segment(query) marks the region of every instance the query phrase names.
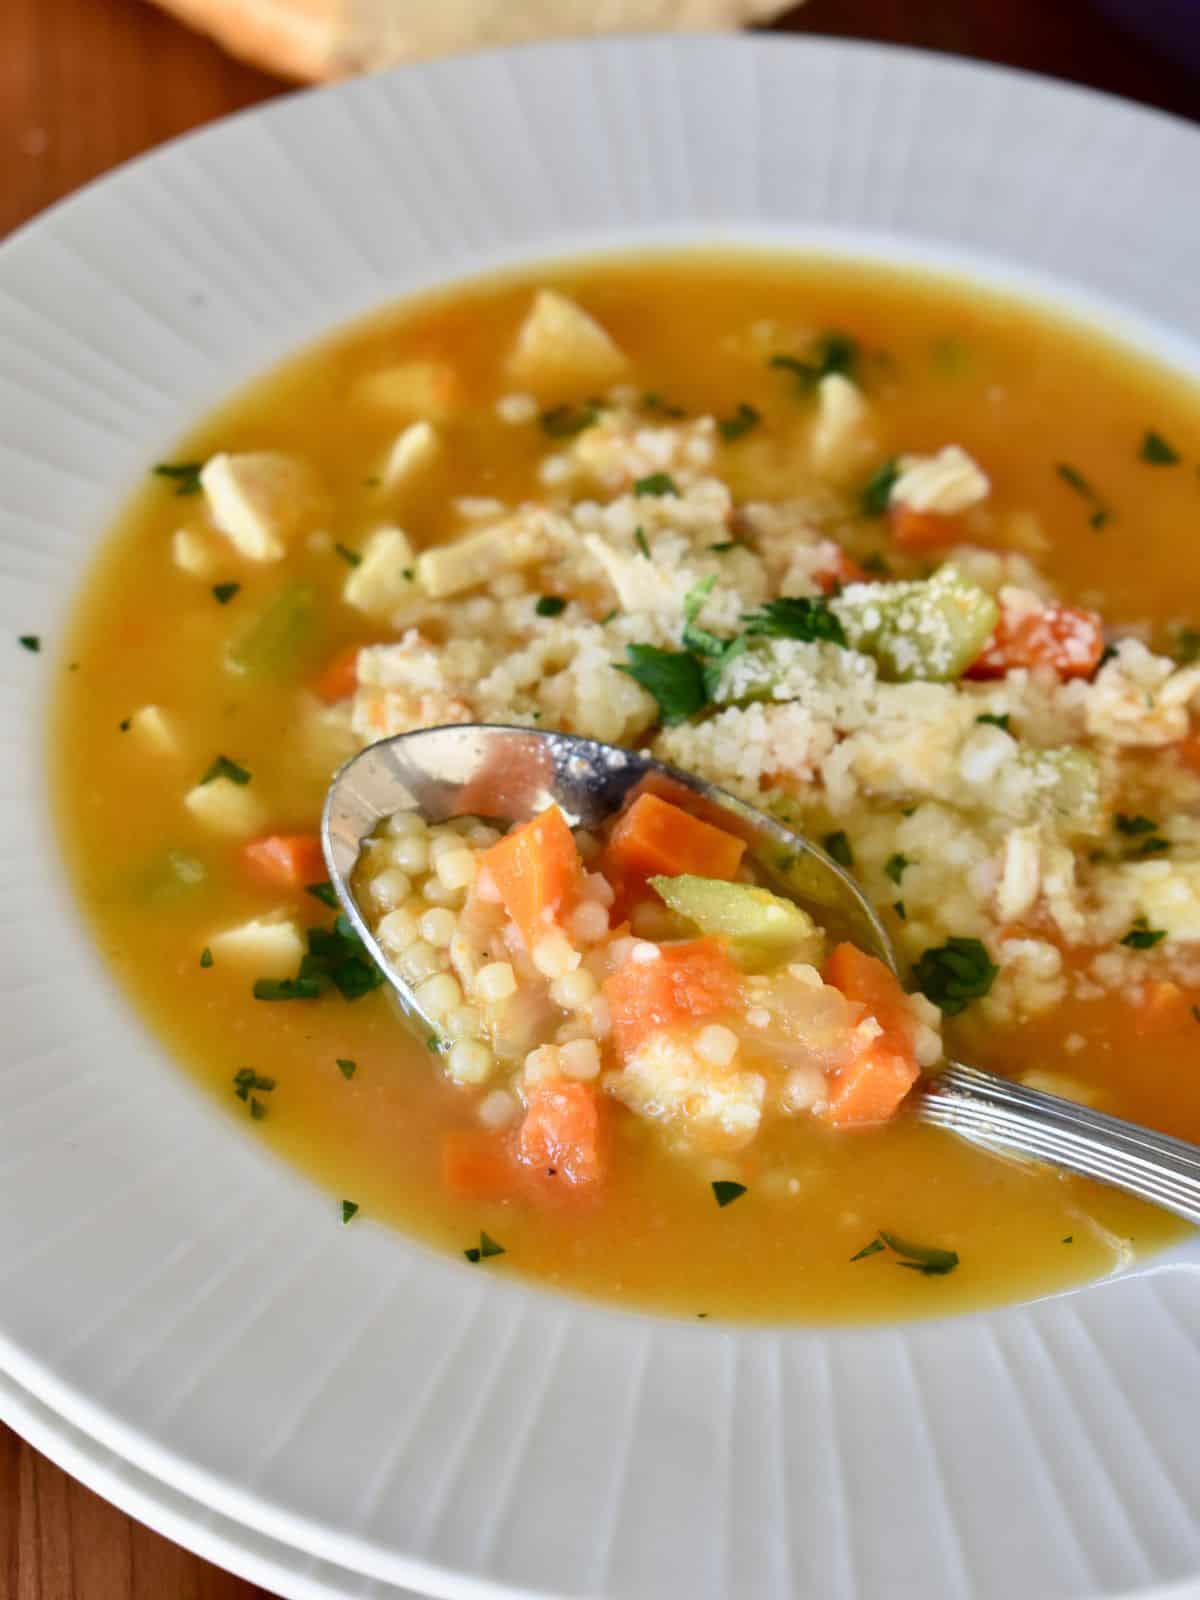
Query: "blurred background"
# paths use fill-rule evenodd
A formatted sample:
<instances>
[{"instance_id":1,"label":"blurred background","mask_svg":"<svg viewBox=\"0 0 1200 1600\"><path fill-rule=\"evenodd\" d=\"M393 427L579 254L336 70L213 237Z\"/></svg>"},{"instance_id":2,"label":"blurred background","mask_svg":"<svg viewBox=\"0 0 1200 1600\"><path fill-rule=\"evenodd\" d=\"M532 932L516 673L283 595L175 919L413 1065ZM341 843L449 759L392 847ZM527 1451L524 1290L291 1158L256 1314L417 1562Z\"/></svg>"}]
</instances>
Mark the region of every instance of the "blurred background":
<instances>
[{"instance_id":1,"label":"blurred background","mask_svg":"<svg viewBox=\"0 0 1200 1600\"><path fill-rule=\"evenodd\" d=\"M289 78L235 57L149 0L0 0L0 237L87 181L174 136L293 88ZM1200 120L1200 0L818 0L792 7L766 0L649 0L648 10L766 17L778 32L831 34L945 51L1050 74ZM137 1524L86 1491L0 1424L0 1600L253 1600L263 1592L213 1568ZM295 77L334 72L346 59L330 60L330 40L287 25L289 16L318 8L312 0L163 0L199 24L214 22L227 42ZM444 17L470 11L511 22L522 0L462 0L456 12L438 0L328 0L330 15L349 11L378 18L392 4L432 49L482 41L445 39ZM560 0L563 14L592 16L601 0Z\"/></svg>"}]
</instances>

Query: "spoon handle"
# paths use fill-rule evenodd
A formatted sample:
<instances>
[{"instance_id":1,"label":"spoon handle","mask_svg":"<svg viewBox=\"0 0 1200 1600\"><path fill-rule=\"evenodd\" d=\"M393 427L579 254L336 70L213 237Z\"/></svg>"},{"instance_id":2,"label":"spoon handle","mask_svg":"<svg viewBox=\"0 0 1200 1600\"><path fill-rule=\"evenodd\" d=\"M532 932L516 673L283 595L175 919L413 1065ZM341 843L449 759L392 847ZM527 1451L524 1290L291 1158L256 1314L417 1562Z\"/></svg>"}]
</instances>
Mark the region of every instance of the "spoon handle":
<instances>
[{"instance_id":1,"label":"spoon handle","mask_svg":"<svg viewBox=\"0 0 1200 1600\"><path fill-rule=\"evenodd\" d=\"M1170 1210L1194 1224L1200 1224L1200 1147L981 1070L951 1062L923 1091L916 1110L923 1120L985 1144L1058 1166L1111 1185Z\"/></svg>"}]
</instances>

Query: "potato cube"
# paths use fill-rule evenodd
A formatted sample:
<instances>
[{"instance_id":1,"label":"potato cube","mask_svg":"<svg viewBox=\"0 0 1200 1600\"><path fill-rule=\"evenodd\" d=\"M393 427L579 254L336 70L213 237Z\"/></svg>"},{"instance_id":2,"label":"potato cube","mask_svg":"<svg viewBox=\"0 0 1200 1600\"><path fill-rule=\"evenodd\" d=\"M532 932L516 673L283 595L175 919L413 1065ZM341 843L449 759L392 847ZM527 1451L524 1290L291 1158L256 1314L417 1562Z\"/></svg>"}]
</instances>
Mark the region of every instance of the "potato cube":
<instances>
[{"instance_id":1,"label":"potato cube","mask_svg":"<svg viewBox=\"0 0 1200 1600\"><path fill-rule=\"evenodd\" d=\"M381 475L381 487L386 494L393 494L409 487L436 462L442 451L441 435L429 421L422 420L411 424L398 435L390 450Z\"/></svg>"},{"instance_id":2,"label":"potato cube","mask_svg":"<svg viewBox=\"0 0 1200 1600\"><path fill-rule=\"evenodd\" d=\"M433 360L410 360L364 375L354 386L354 399L376 410L427 419L442 420L453 412L460 400L460 385L454 369L444 362Z\"/></svg>"},{"instance_id":3,"label":"potato cube","mask_svg":"<svg viewBox=\"0 0 1200 1600\"><path fill-rule=\"evenodd\" d=\"M161 707L151 704L140 708L132 713L129 719L128 735L142 748L157 755L172 756L180 752L181 744L175 722Z\"/></svg>"},{"instance_id":4,"label":"potato cube","mask_svg":"<svg viewBox=\"0 0 1200 1600\"><path fill-rule=\"evenodd\" d=\"M542 396L572 393L607 386L622 377L627 368L626 358L606 330L574 301L555 290L538 290L531 308L521 326L507 364L508 374L518 383Z\"/></svg>"},{"instance_id":5,"label":"potato cube","mask_svg":"<svg viewBox=\"0 0 1200 1600\"><path fill-rule=\"evenodd\" d=\"M214 965L236 965L253 972L254 977L282 978L294 976L305 953L305 944L295 924L281 913L253 920L210 936L206 944L213 954Z\"/></svg>"},{"instance_id":6,"label":"potato cube","mask_svg":"<svg viewBox=\"0 0 1200 1600\"><path fill-rule=\"evenodd\" d=\"M383 527L372 534L363 548L359 565L352 569L343 586L343 597L346 603L374 618L385 620L404 602L412 598L415 592L413 579L415 555L405 534L396 527Z\"/></svg>"},{"instance_id":7,"label":"potato cube","mask_svg":"<svg viewBox=\"0 0 1200 1600\"><path fill-rule=\"evenodd\" d=\"M266 807L249 786L237 784L227 777L221 776L195 786L184 797L185 808L209 831L229 837L251 837L265 828L268 819Z\"/></svg>"},{"instance_id":8,"label":"potato cube","mask_svg":"<svg viewBox=\"0 0 1200 1600\"><path fill-rule=\"evenodd\" d=\"M231 540L239 553L251 560L272 561L283 558L288 540L315 517L319 501L316 477L307 463L281 452L253 452L237 454L220 453L211 458L199 475L214 525Z\"/></svg>"}]
</instances>

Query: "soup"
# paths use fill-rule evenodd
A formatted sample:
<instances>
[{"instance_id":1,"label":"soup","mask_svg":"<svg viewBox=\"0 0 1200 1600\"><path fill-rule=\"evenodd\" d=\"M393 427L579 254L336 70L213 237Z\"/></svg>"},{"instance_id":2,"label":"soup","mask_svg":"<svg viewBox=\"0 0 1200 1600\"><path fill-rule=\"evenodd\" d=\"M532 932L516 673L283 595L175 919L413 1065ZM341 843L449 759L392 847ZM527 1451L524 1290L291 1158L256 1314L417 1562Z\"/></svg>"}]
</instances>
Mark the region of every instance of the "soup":
<instances>
[{"instance_id":1,"label":"soup","mask_svg":"<svg viewBox=\"0 0 1200 1600\"><path fill-rule=\"evenodd\" d=\"M1200 1084L1191 1068L1200 1021L1200 665L1179 568L1199 504L1200 402L1179 380L1046 311L935 277L783 256L691 254L565 265L467 285L385 312L306 352L229 403L148 476L90 573L66 649L57 715L57 806L79 897L119 978L178 1057L258 1136L329 1189L331 1225L389 1222L483 1270L686 1316L839 1320L935 1314L1051 1291L1110 1271L1182 1234L1177 1221L1100 1186L987 1154L912 1117L903 1074L936 1070L938 1032L959 1057L1190 1138L1200 1137ZM739 881L673 849L632 898L604 873L605 840L583 840L570 904L545 900L557 944L540 965L513 909L489 889L513 961L456 959L458 920L480 912L475 855L497 848L505 819L464 819L441 844L398 823L362 865L361 899L398 965L439 999L438 1026L421 1039L402 1020L326 885L315 830L337 764L378 737L471 720L560 729L640 747L737 793L819 842L859 880L893 934L913 997L868 992L828 944L784 950L808 1073L786 1081L749 1036L754 962L711 920L714 890L653 885ZM678 1074L654 1077L604 1005L617 957L678 965L680 950L707 940L739 974ZM817 1061L803 984L904 1063L882 1092L849 1095L849 1033ZM540 1008L537 1034L496 1034L481 968L506 965ZM591 1126L602 1130L603 1163L583 1159Z\"/></svg>"}]
</instances>

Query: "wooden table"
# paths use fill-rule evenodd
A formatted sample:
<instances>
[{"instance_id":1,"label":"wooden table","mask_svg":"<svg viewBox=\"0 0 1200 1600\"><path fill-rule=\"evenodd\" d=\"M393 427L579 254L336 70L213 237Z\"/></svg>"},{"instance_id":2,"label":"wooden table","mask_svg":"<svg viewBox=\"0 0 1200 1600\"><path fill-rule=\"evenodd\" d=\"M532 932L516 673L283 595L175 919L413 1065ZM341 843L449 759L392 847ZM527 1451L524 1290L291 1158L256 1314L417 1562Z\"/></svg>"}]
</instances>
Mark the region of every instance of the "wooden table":
<instances>
[{"instance_id":1,"label":"wooden table","mask_svg":"<svg viewBox=\"0 0 1200 1600\"><path fill-rule=\"evenodd\" d=\"M137 0L3 0L5 27L0 62L0 236L93 177L174 135L283 91L282 82L224 57L215 48ZM0 1600L248 1600L265 1592L224 1573L153 1534L81 1487L0 1425ZM781 28L914 44L1011 64L1079 81L1200 119L1200 82L1157 59L1090 12L1085 0L812 0L806 9L788 14Z\"/></svg>"}]
</instances>

